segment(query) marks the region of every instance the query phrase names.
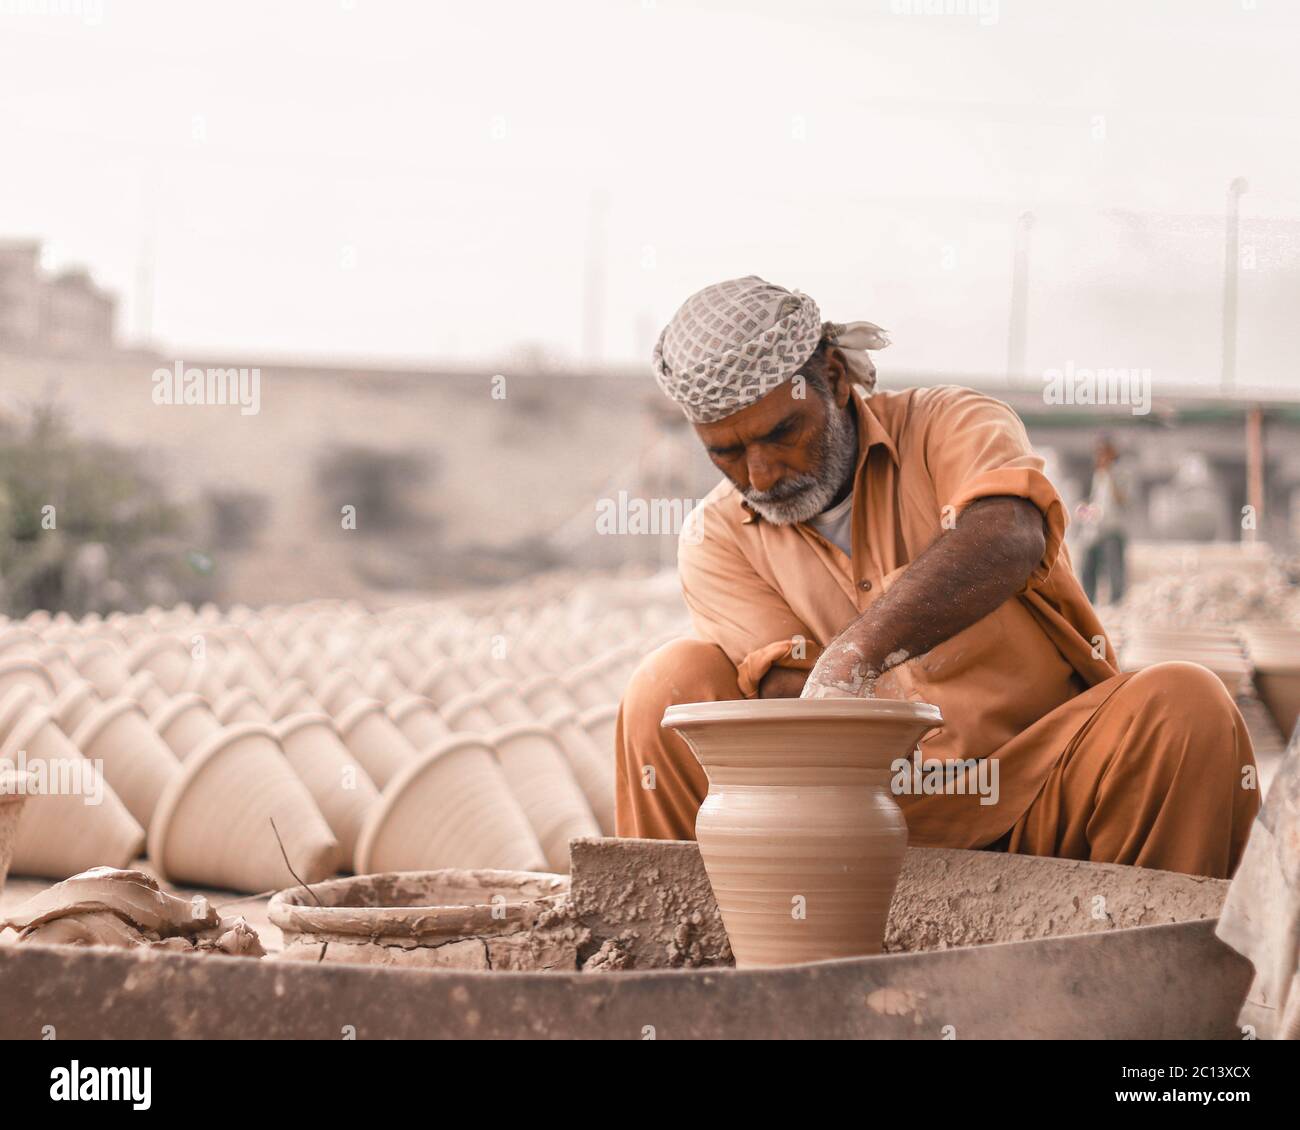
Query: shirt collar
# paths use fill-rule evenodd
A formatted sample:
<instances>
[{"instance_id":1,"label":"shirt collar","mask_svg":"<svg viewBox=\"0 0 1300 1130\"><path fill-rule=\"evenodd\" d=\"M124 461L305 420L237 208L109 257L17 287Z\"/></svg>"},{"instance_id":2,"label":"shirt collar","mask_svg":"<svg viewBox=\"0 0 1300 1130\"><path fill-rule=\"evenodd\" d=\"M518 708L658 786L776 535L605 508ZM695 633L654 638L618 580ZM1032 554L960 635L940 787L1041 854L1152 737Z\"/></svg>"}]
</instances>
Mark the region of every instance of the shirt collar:
<instances>
[{"instance_id":1,"label":"shirt collar","mask_svg":"<svg viewBox=\"0 0 1300 1130\"><path fill-rule=\"evenodd\" d=\"M872 447L883 446L896 464L898 463L898 452L893 438L884 427L870 404L870 399L855 385L852 390L850 403L855 419L860 440L865 438L865 442L860 442L855 473L855 487L862 477L866 461ZM757 522L761 518L737 490L735 494L744 513L741 523L747 525Z\"/></svg>"}]
</instances>

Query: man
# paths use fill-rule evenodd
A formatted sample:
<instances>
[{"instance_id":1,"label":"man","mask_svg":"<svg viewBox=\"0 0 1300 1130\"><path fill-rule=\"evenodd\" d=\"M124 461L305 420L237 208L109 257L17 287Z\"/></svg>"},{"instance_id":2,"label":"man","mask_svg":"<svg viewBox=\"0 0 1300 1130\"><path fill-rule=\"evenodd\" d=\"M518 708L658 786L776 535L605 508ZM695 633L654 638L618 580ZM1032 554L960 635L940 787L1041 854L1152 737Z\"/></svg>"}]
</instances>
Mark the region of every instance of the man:
<instances>
[{"instance_id":1,"label":"man","mask_svg":"<svg viewBox=\"0 0 1300 1130\"><path fill-rule=\"evenodd\" d=\"M1096 601L1099 570L1104 566L1108 582L1108 602L1115 605L1123 599L1126 587L1127 515L1129 511L1132 489L1130 479L1119 459L1118 450L1108 435L1102 434L1097 440L1094 456L1095 461L1089 501L1081 509L1085 527L1084 539L1083 586L1089 601Z\"/></svg>"},{"instance_id":2,"label":"man","mask_svg":"<svg viewBox=\"0 0 1300 1130\"><path fill-rule=\"evenodd\" d=\"M1067 516L1015 413L1000 402L956 386L875 392L875 369L866 351L889 343L870 323L824 324L813 300L750 276L709 287L688 299L664 331L655 350L655 373L662 390L681 406L724 479L701 503L690 536L681 538L678 572L698 638L673 641L644 659L628 686L617 722L617 826L619 835L690 839L708 781L683 740L659 724L669 704L727 699L866 693L938 704L946 724L921 742L926 765L939 761L951 774L946 791L897 794L913 844L1009 851L1131 864L1223 877L1235 868L1257 807L1251 744L1240 714L1222 684L1203 667L1171 663L1121 675L1101 625L1078 584L1062 541ZM999 768L996 804L977 785L986 758Z\"/></svg>"}]
</instances>

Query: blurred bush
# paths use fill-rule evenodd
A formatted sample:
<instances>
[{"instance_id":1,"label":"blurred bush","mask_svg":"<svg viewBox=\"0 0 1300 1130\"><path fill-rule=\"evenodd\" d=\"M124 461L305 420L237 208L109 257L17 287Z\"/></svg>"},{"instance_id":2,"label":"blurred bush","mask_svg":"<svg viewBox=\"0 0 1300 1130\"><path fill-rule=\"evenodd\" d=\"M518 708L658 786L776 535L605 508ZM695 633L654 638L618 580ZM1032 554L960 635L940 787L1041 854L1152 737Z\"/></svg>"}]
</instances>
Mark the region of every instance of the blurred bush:
<instances>
[{"instance_id":1,"label":"blurred bush","mask_svg":"<svg viewBox=\"0 0 1300 1130\"><path fill-rule=\"evenodd\" d=\"M38 607L75 614L210 597L213 585L211 571L192 566L186 513L169 501L163 483L144 467L139 455L103 442L90 442L74 437L57 405L43 402L20 417L0 419L0 604L10 616L21 616Z\"/></svg>"}]
</instances>

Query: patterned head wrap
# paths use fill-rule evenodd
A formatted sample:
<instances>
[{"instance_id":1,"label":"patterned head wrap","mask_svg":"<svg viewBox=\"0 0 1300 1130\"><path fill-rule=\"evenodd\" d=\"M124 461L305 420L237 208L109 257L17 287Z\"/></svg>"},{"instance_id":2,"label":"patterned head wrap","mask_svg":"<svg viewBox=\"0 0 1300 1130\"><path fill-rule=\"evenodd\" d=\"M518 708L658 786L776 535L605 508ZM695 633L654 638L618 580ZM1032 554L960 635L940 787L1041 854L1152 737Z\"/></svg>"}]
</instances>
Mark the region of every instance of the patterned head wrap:
<instances>
[{"instance_id":1,"label":"patterned head wrap","mask_svg":"<svg viewBox=\"0 0 1300 1130\"><path fill-rule=\"evenodd\" d=\"M681 407L692 423L711 423L747 407L790 378L809 360L823 337L841 350L851 379L869 394L875 387L875 368L866 350L883 348L890 343L884 331L870 322L823 323L816 303L809 297L749 276L709 286L686 300L662 332L653 352L653 366L658 386Z\"/></svg>"}]
</instances>

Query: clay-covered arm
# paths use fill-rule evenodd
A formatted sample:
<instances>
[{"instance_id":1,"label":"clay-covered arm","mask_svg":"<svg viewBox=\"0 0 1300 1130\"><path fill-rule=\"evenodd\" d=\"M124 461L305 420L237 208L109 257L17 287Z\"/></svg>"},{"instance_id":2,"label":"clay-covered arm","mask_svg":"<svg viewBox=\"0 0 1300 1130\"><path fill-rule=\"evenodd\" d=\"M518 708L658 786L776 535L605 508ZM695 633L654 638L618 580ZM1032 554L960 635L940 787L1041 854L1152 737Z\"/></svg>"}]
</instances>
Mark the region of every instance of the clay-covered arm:
<instances>
[{"instance_id":1,"label":"clay-covered arm","mask_svg":"<svg viewBox=\"0 0 1300 1130\"><path fill-rule=\"evenodd\" d=\"M1046 543L1042 512L1032 503L1019 497L993 496L976 500L963 510L953 529L944 532L922 552L875 603L831 641L809 675L802 693L805 697L869 694L879 674L925 652L980 620L1023 589L1043 557Z\"/></svg>"}]
</instances>

